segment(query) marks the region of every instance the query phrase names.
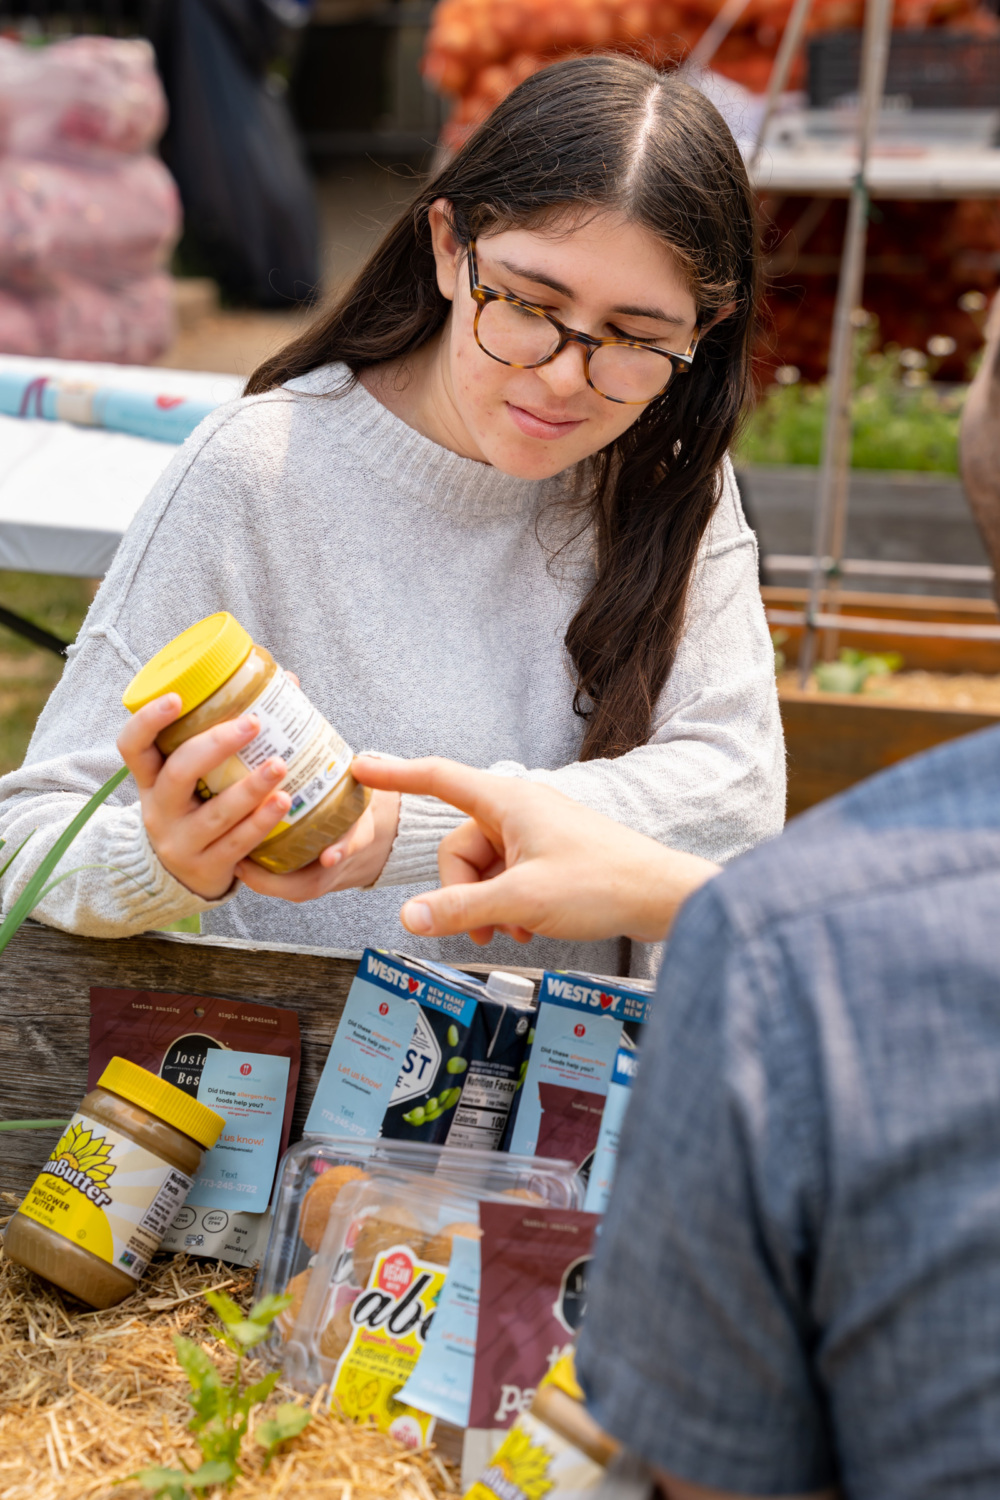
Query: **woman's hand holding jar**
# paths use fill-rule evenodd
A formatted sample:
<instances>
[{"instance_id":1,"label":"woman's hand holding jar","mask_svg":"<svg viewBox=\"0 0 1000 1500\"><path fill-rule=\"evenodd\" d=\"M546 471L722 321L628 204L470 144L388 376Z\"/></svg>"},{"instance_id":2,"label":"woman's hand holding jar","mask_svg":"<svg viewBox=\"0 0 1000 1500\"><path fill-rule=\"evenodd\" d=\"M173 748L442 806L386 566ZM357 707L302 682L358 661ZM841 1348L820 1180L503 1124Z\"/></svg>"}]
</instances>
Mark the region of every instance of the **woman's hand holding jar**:
<instances>
[{"instance_id":1,"label":"woman's hand holding jar","mask_svg":"<svg viewBox=\"0 0 1000 1500\"><path fill-rule=\"evenodd\" d=\"M138 787L143 821L152 849L168 872L201 900L212 901L226 896L236 878L259 893L300 903L348 886L369 886L377 880L392 846L398 822L400 799L398 792L377 791L356 824L304 868L288 874L271 873L248 858L286 815L292 801L281 785L288 767L275 756L206 802L198 796L198 784L254 740L261 726L254 715L244 715L217 725L189 739L166 757L156 745L157 737L182 714L181 696L171 692L136 710L122 731L117 746Z\"/></svg>"}]
</instances>

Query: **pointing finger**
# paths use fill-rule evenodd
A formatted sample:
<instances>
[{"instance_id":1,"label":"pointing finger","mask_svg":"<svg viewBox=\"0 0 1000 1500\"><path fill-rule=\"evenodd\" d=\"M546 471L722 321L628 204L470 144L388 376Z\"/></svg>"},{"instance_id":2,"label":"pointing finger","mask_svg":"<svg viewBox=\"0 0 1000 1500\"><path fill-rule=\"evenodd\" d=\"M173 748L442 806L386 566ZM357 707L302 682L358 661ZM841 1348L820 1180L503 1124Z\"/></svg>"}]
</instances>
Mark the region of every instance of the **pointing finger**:
<instances>
[{"instance_id":1,"label":"pointing finger","mask_svg":"<svg viewBox=\"0 0 1000 1500\"><path fill-rule=\"evenodd\" d=\"M422 895L405 903L400 912L400 919L404 927L413 934L441 936L467 933L479 942L489 941L478 931L500 925L516 926L531 931L532 918L516 870L509 870L485 882L451 885Z\"/></svg>"},{"instance_id":2,"label":"pointing finger","mask_svg":"<svg viewBox=\"0 0 1000 1500\"><path fill-rule=\"evenodd\" d=\"M430 757L408 761L362 753L352 763L352 773L361 784L379 789L434 796L486 824L495 826L501 814L505 778L439 757Z\"/></svg>"}]
</instances>

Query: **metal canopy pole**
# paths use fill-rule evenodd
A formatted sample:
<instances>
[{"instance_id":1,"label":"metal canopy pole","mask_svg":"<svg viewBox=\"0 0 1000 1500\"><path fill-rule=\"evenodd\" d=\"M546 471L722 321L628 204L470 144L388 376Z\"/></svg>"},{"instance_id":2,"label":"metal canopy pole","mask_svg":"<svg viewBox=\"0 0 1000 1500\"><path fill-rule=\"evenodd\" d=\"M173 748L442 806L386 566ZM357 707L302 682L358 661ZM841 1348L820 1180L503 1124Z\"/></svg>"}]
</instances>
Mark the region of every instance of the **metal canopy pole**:
<instances>
[{"instance_id":1,"label":"metal canopy pole","mask_svg":"<svg viewBox=\"0 0 1000 1500\"><path fill-rule=\"evenodd\" d=\"M867 0L862 45L857 145L858 164L850 195L832 334L828 378L828 401L816 505L812 568L804 634L799 659L800 686L805 687L815 658L818 621L826 580L837 580L845 530L851 450L851 403L853 379L854 316L862 297L868 219L867 165L875 134L884 88L894 0Z\"/></svg>"},{"instance_id":2,"label":"metal canopy pole","mask_svg":"<svg viewBox=\"0 0 1000 1500\"><path fill-rule=\"evenodd\" d=\"M747 167L750 178L754 183L767 132L781 94L785 89L793 61L798 51L812 4L812 0L794 0L793 8L785 26L769 79L764 110L757 132L753 150Z\"/></svg>"}]
</instances>

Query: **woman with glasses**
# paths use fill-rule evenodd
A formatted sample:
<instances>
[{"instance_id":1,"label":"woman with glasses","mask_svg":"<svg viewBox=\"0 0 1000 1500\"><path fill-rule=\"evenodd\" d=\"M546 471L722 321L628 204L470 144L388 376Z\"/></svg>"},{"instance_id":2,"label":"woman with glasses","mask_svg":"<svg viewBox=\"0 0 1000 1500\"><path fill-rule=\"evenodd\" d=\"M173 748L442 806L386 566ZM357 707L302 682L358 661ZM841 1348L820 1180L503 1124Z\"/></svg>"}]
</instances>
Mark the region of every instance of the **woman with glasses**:
<instances>
[{"instance_id":1,"label":"woman with glasses","mask_svg":"<svg viewBox=\"0 0 1000 1500\"><path fill-rule=\"evenodd\" d=\"M353 948L401 942L400 899L438 883L437 846L461 815L435 799L380 790L356 827L304 871L275 877L244 858L284 814L283 765L269 763L207 805L195 795L200 776L253 738L257 723L242 720L190 740L163 765L153 740L179 710L170 698L149 705L126 724L120 694L138 666L198 617L226 608L289 670L350 744L408 758L434 753L543 783L664 843L722 863L781 827L785 774L771 648L758 590L755 542L743 519L727 453L749 393L758 263L753 202L740 153L717 111L681 78L617 56L565 61L532 77L511 94L392 227L351 286L301 336L254 372L243 400L213 413L182 449L128 532L20 770L7 780L0 832L9 840L40 830L6 879L9 901L34 863L121 755L135 774L89 826L73 864L93 864L48 895L39 915L63 927L108 936L203 912L202 929L218 934ZM592 945L541 940L534 962L611 971L648 969L652 956L612 940ZM467 938L405 938L410 949L455 960L473 954ZM501 962L519 951L501 934L489 952Z\"/></svg>"}]
</instances>

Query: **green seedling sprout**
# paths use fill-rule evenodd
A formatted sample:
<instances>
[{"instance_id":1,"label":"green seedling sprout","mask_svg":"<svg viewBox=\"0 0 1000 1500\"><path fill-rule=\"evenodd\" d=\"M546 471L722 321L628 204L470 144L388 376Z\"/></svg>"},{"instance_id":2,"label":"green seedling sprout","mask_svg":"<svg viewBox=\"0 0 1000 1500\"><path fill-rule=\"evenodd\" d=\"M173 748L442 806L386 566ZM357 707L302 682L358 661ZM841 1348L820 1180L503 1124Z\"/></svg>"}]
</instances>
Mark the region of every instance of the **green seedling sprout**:
<instances>
[{"instance_id":1,"label":"green seedling sprout","mask_svg":"<svg viewBox=\"0 0 1000 1500\"><path fill-rule=\"evenodd\" d=\"M158 1500L191 1500L215 1485L230 1488L242 1471L239 1461L241 1445L248 1429L251 1409L269 1399L280 1377L280 1371L271 1371L259 1381L243 1387L243 1364L247 1353L269 1337L274 1319L294 1301L288 1294L266 1296L246 1313L223 1291L208 1291L204 1298L220 1318L223 1326L210 1332L236 1356L233 1377L226 1381L216 1363L200 1345L177 1333L173 1338L177 1358L188 1379L193 1414L188 1425L201 1451L202 1463L194 1470L154 1466L130 1475ZM284 1443L298 1435L311 1420L309 1411L294 1402L280 1404L272 1417L258 1424L254 1438L265 1451L264 1470Z\"/></svg>"}]
</instances>

